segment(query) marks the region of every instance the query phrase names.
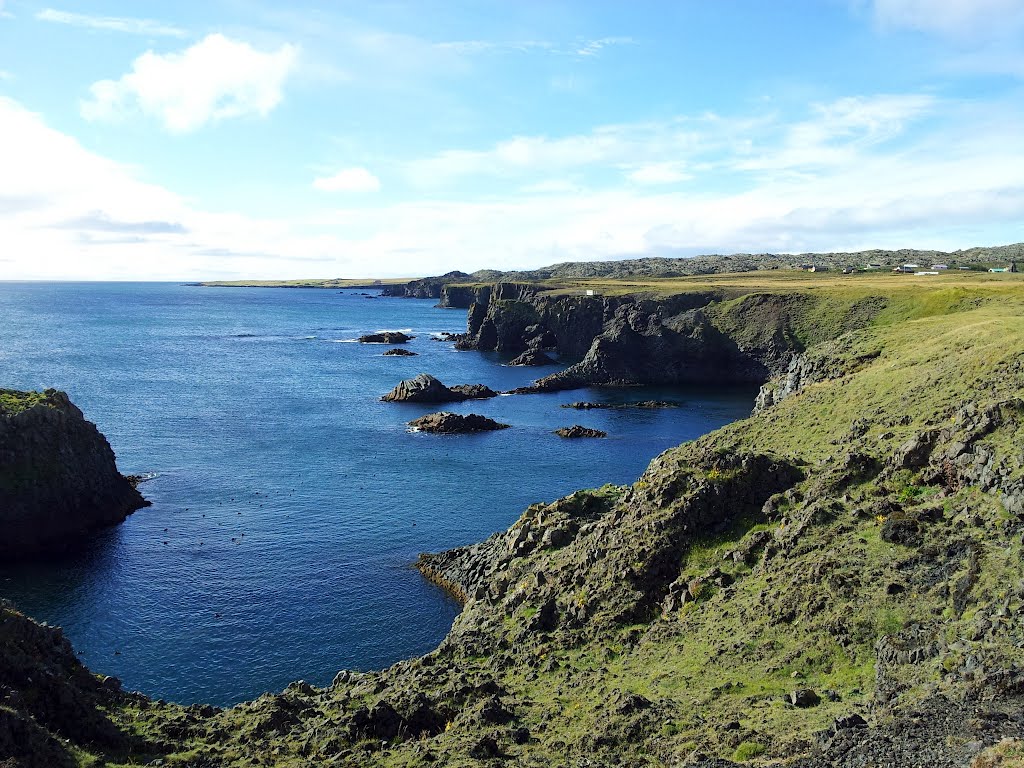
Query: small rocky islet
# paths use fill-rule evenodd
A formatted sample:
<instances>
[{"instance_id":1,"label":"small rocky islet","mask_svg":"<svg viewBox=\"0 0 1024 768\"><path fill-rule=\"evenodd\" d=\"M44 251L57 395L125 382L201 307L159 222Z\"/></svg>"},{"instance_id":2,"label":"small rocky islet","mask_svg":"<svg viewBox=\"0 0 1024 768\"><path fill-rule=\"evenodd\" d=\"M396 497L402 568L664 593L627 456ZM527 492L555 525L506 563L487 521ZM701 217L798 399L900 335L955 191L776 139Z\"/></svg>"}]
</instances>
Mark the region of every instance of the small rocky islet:
<instances>
[{"instance_id":1,"label":"small rocky islet","mask_svg":"<svg viewBox=\"0 0 1024 768\"><path fill-rule=\"evenodd\" d=\"M267 765L337 764L359 766L515 764L731 766L981 768L1018 766L1024 750L1024 438L1024 291L1009 280L1000 292L967 280L954 292L916 282L805 290L768 275L741 297L710 284L663 297L544 295L538 286L438 284L453 302L473 301L463 346L519 354L543 337L579 362L534 384L537 393L591 385L707 383L762 385L753 416L661 454L635 484L580 491L550 503L532 504L512 527L479 543L419 558L419 570L463 601L463 612L435 651L376 672L342 672L323 689L301 682L227 710L154 701L84 669L64 636L0 604L0 761L14 766L102 764ZM454 392L430 377L400 391Z\"/></svg>"},{"instance_id":2,"label":"small rocky islet","mask_svg":"<svg viewBox=\"0 0 1024 768\"><path fill-rule=\"evenodd\" d=\"M511 426L478 414L459 414L448 412L437 412L420 417L407 423L412 431L442 434L457 434L506 429Z\"/></svg>"},{"instance_id":3,"label":"small rocky islet","mask_svg":"<svg viewBox=\"0 0 1024 768\"><path fill-rule=\"evenodd\" d=\"M590 428L578 424L567 427L557 428L553 433L560 437L568 439L591 438L602 438L607 437L607 432L594 428Z\"/></svg>"},{"instance_id":4,"label":"small rocky islet","mask_svg":"<svg viewBox=\"0 0 1024 768\"><path fill-rule=\"evenodd\" d=\"M448 387L430 374L422 373L411 379L404 380L380 399L385 402L412 403L422 403L435 404L496 397L498 393L482 384L467 384Z\"/></svg>"},{"instance_id":5,"label":"small rocky islet","mask_svg":"<svg viewBox=\"0 0 1024 768\"><path fill-rule=\"evenodd\" d=\"M399 331L384 331L363 335L357 338L360 343L375 344L385 344L390 345L407 343L415 338L415 337Z\"/></svg>"}]
</instances>

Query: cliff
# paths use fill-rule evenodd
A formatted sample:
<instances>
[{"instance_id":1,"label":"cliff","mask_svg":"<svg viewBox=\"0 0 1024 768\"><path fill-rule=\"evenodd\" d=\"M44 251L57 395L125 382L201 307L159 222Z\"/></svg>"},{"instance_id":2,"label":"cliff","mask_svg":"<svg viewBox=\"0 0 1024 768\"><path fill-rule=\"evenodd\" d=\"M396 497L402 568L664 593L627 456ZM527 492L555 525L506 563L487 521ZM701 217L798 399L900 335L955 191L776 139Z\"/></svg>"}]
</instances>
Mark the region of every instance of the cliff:
<instances>
[{"instance_id":1,"label":"cliff","mask_svg":"<svg viewBox=\"0 0 1024 768\"><path fill-rule=\"evenodd\" d=\"M9 610L0 611L0 629L40 638L27 653L0 639L0 718L37 731L37 741L8 740L15 765L45 764L44 741L84 762L226 765L466 766L502 759L512 765L828 766L1011 767L1024 746L1024 407L1024 287L1014 279L959 285L921 283L832 292L828 300L806 292L741 295L699 308L717 331L766 360L779 329L788 329L803 350L790 356L769 389L787 391L747 419L665 452L630 487L606 486L528 508L514 525L483 542L420 558L420 571L462 599L464 609L437 650L377 672L340 672L329 687L301 683L230 709L182 708L138 697L96 698L96 681L78 674L55 630L37 627ZM71 686L44 719L27 702L57 680ZM108 745L91 735L104 719L132 742ZM70 719L90 724L75 732L67 726L71 698L91 709ZM52 672L43 685L35 682L41 668ZM843 333L840 324L868 314Z\"/></svg>"},{"instance_id":2,"label":"cliff","mask_svg":"<svg viewBox=\"0 0 1024 768\"><path fill-rule=\"evenodd\" d=\"M441 302L460 307L470 297L466 334L456 343L459 348L499 351L512 354L531 349L556 349L563 358L577 361L564 370L538 380L533 391L550 391L596 385L760 384L782 373L806 346L867 325L888 305L885 296L828 294L819 296L807 291L737 293L733 290L698 288L660 295L631 294L604 296L575 295L542 290L538 285L501 283L488 287L446 286Z\"/></svg>"},{"instance_id":3,"label":"cliff","mask_svg":"<svg viewBox=\"0 0 1024 768\"><path fill-rule=\"evenodd\" d=\"M409 298L440 298L443 287L449 283L456 282L462 282L472 279L471 275L463 272L453 271L441 276L421 278L404 283L383 286L381 295L385 296Z\"/></svg>"},{"instance_id":4,"label":"cliff","mask_svg":"<svg viewBox=\"0 0 1024 768\"><path fill-rule=\"evenodd\" d=\"M0 390L0 553L0 557L10 558L57 552L74 547L92 530L121 522L126 516L146 503L130 482L117 471L114 454L105 438L64 393L53 390L37 393Z\"/></svg>"}]
</instances>

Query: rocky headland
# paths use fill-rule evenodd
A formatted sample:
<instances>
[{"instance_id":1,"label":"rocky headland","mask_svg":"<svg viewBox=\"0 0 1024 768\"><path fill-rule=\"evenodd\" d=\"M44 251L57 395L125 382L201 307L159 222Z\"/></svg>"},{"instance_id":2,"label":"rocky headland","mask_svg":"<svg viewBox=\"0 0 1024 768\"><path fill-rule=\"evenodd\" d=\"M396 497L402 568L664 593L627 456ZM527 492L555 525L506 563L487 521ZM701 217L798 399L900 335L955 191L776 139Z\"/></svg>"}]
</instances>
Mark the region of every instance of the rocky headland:
<instances>
[{"instance_id":1,"label":"rocky headland","mask_svg":"<svg viewBox=\"0 0 1024 768\"><path fill-rule=\"evenodd\" d=\"M380 399L386 402L400 402L436 404L450 402L459 402L472 399L485 399L495 397L499 394L482 384L465 384L448 387L430 374L422 373L411 379L404 380Z\"/></svg>"},{"instance_id":2,"label":"rocky headland","mask_svg":"<svg viewBox=\"0 0 1024 768\"><path fill-rule=\"evenodd\" d=\"M578 376L633 383L655 376L654 359L679 380L704 380L722 360L722 380L763 384L758 410L751 417L664 453L630 486L606 486L529 507L511 527L479 543L419 558L420 572L464 602L450 633L433 652L377 672L340 672L328 687L300 683L229 709L175 706L129 693L83 669L60 634L0 606L0 757L16 765L149 764L208 766L612 765L727 766L982 768L1019 765L1024 745L1024 286L1015 278L951 278L947 281L818 286L813 291L772 282L737 296L713 287L699 296L548 297L522 294L508 313L488 303L477 313L492 320L494 343L558 345L571 326L595 331L577 341L585 367Z\"/></svg>"},{"instance_id":3,"label":"rocky headland","mask_svg":"<svg viewBox=\"0 0 1024 768\"><path fill-rule=\"evenodd\" d=\"M105 438L64 393L51 389L41 393L0 390L0 558L11 559L57 553L80 546L88 534L100 528L116 524L146 503L131 481L118 473L114 454Z\"/></svg>"}]
</instances>

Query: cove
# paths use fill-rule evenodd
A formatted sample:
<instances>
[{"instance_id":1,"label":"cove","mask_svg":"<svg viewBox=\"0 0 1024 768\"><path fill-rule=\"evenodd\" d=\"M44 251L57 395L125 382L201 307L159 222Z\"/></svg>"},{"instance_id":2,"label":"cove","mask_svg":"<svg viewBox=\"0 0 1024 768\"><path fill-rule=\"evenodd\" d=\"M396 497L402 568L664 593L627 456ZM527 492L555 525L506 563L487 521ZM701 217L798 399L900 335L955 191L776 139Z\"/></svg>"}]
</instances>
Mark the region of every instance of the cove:
<instances>
[{"instance_id":1,"label":"cove","mask_svg":"<svg viewBox=\"0 0 1024 768\"><path fill-rule=\"evenodd\" d=\"M4 386L26 389L63 388L110 440L123 473L156 475L140 488L153 505L84 544L82 551L62 560L26 566L0 566L0 594L34 618L61 626L92 670L121 677L126 687L176 702L230 704L281 688L298 678L325 685L339 669L376 669L432 649L449 628L459 606L410 567L419 553L472 543L506 527L532 502L550 501L580 488L633 481L657 453L749 414L756 391L689 388L589 389L448 405L448 411L481 413L514 426L497 433L451 437L408 433L406 422L438 408L378 402L379 397L404 378L428 371L448 384L479 383L507 391L555 369L509 368L496 353L460 352L431 335L465 330L465 311L437 309L434 300L368 299L359 291L198 288L166 284L0 283L0 365ZM621 402L638 399L679 399L682 409L569 411L558 406L575 401ZM352 343L361 334L387 329L408 331L415 357L383 357L385 346ZM607 440L563 441L550 432L575 423L607 431Z\"/></svg>"}]
</instances>

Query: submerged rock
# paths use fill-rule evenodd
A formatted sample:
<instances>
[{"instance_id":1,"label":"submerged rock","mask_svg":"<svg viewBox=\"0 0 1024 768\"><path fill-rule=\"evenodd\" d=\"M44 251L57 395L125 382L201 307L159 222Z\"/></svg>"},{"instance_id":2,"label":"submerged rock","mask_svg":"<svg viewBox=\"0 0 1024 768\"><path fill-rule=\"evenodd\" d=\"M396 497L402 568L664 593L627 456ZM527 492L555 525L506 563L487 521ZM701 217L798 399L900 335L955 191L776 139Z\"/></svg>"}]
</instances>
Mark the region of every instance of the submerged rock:
<instances>
[{"instance_id":1,"label":"submerged rock","mask_svg":"<svg viewBox=\"0 0 1024 768\"><path fill-rule=\"evenodd\" d=\"M564 438L602 438L607 437L607 433L601 430L585 427L581 425L574 425L570 427L565 427L554 430L554 434Z\"/></svg>"},{"instance_id":2,"label":"submerged rock","mask_svg":"<svg viewBox=\"0 0 1024 768\"><path fill-rule=\"evenodd\" d=\"M105 438L71 401L65 393L50 389L43 393L0 390L0 560L63 551L80 543L85 535L96 529L121 522L131 513L148 504L130 481L118 472L113 451Z\"/></svg>"},{"instance_id":3,"label":"submerged rock","mask_svg":"<svg viewBox=\"0 0 1024 768\"><path fill-rule=\"evenodd\" d=\"M435 403L456 402L472 399L479 399L493 397L498 394L484 385L456 385L450 388L429 374L422 373L411 379L403 380L392 390L381 398L384 402L404 402Z\"/></svg>"},{"instance_id":4,"label":"submerged rock","mask_svg":"<svg viewBox=\"0 0 1024 768\"><path fill-rule=\"evenodd\" d=\"M383 353L383 356L417 356L418 353L409 350L398 348L390 349Z\"/></svg>"},{"instance_id":5,"label":"submerged rock","mask_svg":"<svg viewBox=\"0 0 1024 768\"><path fill-rule=\"evenodd\" d=\"M415 338L402 332L392 331L385 331L376 333L364 335L359 337L358 341L362 343L403 344Z\"/></svg>"},{"instance_id":6,"label":"submerged rock","mask_svg":"<svg viewBox=\"0 0 1024 768\"><path fill-rule=\"evenodd\" d=\"M449 434L499 430L509 428L510 425L497 422L487 417L476 414L461 415L449 412L439 412L424 416L409 422L409 426L417 431Z\"/></svg>"}]
</instances>

